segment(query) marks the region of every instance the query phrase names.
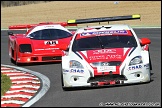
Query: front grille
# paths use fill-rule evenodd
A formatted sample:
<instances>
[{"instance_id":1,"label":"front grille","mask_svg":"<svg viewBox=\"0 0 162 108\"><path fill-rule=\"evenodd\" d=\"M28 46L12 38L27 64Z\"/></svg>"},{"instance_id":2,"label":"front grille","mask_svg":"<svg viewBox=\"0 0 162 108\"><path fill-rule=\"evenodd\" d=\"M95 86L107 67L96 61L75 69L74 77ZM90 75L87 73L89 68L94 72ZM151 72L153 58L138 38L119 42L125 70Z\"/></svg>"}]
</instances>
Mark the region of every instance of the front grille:
<instances>
[{"instance_id":1,"label":"front grille","mask_svg":"<svg viewBox=\"0 0 162 108\"><path fill-rule=\"evenodd\" d=\"M107 63L111 64L108 66L118 66L123 62L119 61L112 61Z\"/></svg>"},{"instance_id":2,"label":"front grille","mask_svg":"<svg viewBox=\"0 0 162 108\"><path fill-rule=\"evenodd\" d=\"M103 82L101 81L105 82L103 81L117 80L127 80L124 75L117 75L113 74L115 75L101 75L93 77L89 77L91 78L87 81L88 83L95 82Z\"/></svg>"},{"instance_id":3,"label":"front grille","mask_svg":"<svg viewBox=\"0 0 162 108\"><path fill-rule=\"evenodd\" d=\"M61 60L61 56L53 56L49 57L42 57L42 61L55 60Z\"/></svg>"},{"instance_id":4,"label":"front grille","mask_svg":"<svg viewBox=\"0 0 162 108\"><path fill-rule=\"evenodd\" d=\"M108 62L95 62L91 64L95 67L100 66L117 66L121 65L122 61L110 61Z\"/></svg>"},{"instance_id":5,"label":"front grille","mask_svg":"<svg viewBox=\"0 0 162 108\"><path fill-rule=\"evenodd\" d=\"M31 61L38 61L38 57L31 57Z\"/></svg>"}]
</instances>

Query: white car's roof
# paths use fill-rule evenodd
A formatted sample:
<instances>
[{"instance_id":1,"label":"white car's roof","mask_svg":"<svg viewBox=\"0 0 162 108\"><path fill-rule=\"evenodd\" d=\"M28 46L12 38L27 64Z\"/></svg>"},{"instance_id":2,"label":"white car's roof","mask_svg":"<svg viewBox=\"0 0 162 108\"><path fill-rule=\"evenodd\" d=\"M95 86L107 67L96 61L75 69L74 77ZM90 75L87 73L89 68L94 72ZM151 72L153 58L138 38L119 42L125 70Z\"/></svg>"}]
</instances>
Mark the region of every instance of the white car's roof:
<instances>
[{"instance_id":1,"label":"white car's roof","mask_svg":"<svg viewBox=\"0 0 162 108\"><path fill-rule=\"evenodd\" d=\"M90 31L95 31L95 29L90 29L90 28L101 28L101 29L98 29L98 30L131 30L131 27L129 25L125 25L125 24L113 24L113 25L98 25L98 26L89 26L89 27L83 27L83 28L80 28L77 30L77 33L82 33L82 32L90 32ZM97 30L97 29L96 30Z\"/></svg>"}]
</instances>

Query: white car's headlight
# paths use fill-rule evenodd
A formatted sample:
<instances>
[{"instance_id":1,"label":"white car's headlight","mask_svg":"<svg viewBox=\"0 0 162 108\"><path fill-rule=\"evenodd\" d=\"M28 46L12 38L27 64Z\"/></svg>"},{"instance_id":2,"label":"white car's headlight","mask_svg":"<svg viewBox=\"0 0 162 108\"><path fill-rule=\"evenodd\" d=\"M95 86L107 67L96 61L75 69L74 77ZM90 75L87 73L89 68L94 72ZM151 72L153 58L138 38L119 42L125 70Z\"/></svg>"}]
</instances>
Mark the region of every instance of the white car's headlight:
<instances>
[{"instance_id":1,"label":"white car's headlight","mask_svg":"<svg viewBox=\"0 0 162 108\"><path fill-rule=\"evenodd\" d=\"M83 65L79 62L75 60L71 60L69 63L69 67L72 68L78 68L83 69Z\"/></svg>"},{"instance_id":2,"label":"white car's headlight","mask_svg":"<svg viewBox=\"0 0 162 108\"><path fill-rule=\"evenodd\" d=\"M130 61L129 66L132 65L134 65L142 63L142 56L137 56L135 57Z\"/></svg>"}]
</instances>

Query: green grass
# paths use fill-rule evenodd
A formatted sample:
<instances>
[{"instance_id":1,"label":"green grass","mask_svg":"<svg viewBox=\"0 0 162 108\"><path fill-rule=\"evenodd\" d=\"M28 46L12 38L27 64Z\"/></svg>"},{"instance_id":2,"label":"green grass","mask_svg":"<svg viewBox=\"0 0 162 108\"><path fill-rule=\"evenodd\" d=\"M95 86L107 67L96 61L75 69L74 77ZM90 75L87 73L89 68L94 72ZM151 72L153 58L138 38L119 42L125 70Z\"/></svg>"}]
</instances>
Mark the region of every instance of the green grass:
<instances>
[{"instance_id":1,"label":"green grass","mask_svg":"<svg viewBox=\"0 0 162 108\"><path fill-rule=\"evenodd\" d=\"M12 84L10 78L6 75L1 73L1 96L3 96L5 92L9 90Z\"/></svg>"}]
</instances>

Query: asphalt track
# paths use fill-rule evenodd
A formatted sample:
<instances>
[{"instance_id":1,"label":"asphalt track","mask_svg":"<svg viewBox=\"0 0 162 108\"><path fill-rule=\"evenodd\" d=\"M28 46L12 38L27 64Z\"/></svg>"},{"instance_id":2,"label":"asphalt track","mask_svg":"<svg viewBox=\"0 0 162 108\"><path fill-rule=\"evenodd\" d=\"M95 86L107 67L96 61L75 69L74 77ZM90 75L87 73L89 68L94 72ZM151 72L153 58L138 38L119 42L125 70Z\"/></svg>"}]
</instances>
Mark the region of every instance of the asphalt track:
<instances>
[{"instance_id":1,"label":"asphalt track","mask_svg":"<svg viewBox=\"0 0 162 108\"><path fill-rule=\"evenodd\" d=\"M110 87L90 88L82 89L78 89L71 91L63 91L61 87L61 65L60 63L56 63L38 64L26 66L21 66L21 67L34 71L39 72L44 75L48 77L50 81L50 87L47 93L39 100L30 107L91 107L108 106L105 104L111 104L108 102L112 102L119 105L124 105L124 102L128 102L137 106L137 104L139 105L142 103L153 104L151 105L156 104L161 107L161 28L143 28L138 29L134 29L140 39L142 37L147 37L151 40L150 51L153 69L151 73L152 74L151 76L152 80L150 83L125 86ZM15 66L15 65L11 63L8 54L8 41L7 30L2 31L1 29L1 64ZM24 33L24 31L14 31L14 33Z\"/></svg>"}]
</instances>

